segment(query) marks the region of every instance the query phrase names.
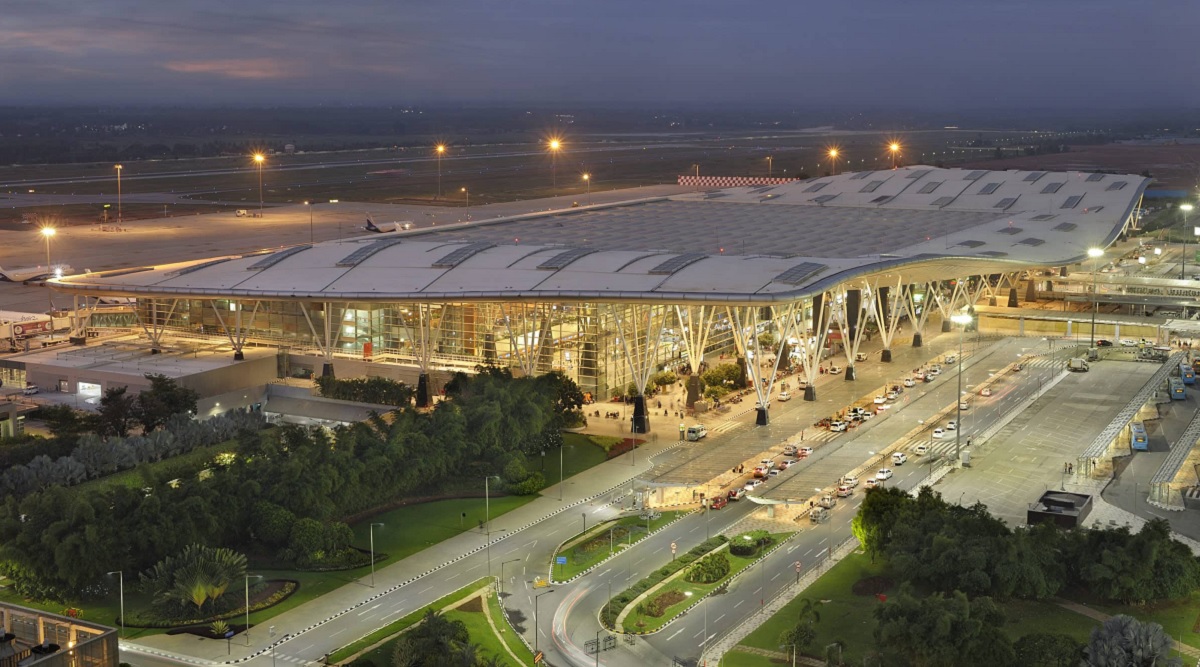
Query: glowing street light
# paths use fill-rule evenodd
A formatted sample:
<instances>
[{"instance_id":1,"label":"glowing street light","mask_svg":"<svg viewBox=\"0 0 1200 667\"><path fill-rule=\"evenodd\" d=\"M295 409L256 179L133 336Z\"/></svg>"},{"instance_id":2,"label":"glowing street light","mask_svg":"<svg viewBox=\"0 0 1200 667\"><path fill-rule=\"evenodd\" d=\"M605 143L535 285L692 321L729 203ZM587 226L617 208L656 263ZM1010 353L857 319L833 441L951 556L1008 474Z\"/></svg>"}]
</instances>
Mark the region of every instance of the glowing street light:
<instances>
[{"instance_id":1,"label":"glowing street light","mask_svg":"<svg viewBox=\"0 0 1200 667\"><path fill-rule=\"evenodd\" d=\"M253 159L257 166L258 170L258 175L260 195L260 219L263 215L263 179L262 174L263 164L265 160L265 156L260 153L253 154Z\"/></svg>"},{"instance_id":2,"label":"glowing street light","mask_svg":"<svg viewBox=\"0 0 1200 667\"><path fill-rule=\"evenodd\" d=\"M768 163L768 177L771 178L773 173L773 156L767 156L766 159Z\"/></svg>"},{"instance_id":3,"label":"glowing street light","mask_svg":"<svg viewBox=\"0 0 1200 667\"><path fill-rule=\"evenodd\" d=\"M50 246L51 239L56 235L56 228L50 226L46 226L41 228L40 232L45 240L47 277L54 277L53 270L51 263ZM54 317L53 292L47 285L47 290L49 305L49 321L51 337L53 337L54 327Z\"/></svg>"},{"instance_id":4,"label":"glowing street light","mask_svg":"<svg viewBox=\"0 0 1200 667\"><path fill-rule=\"evenodd\" d=\"M590 182L591 178L589 173L583 173L582 177L587 187L586 194L589 206L592 203L590 199Z\"/></svg>"},{"instance_id":5,"label":"glowing street light","mask_svg":"<svg viewBox=\"0 0 1200 667\"><path fill-rule=\"evenodd\" d=\"M122 212L121 179L121 174L123 167L120 163L114 166L117 177L118 201L118 225L120 225L122 220Z\"/></svg>"},{"instance_id":6,"label":"glowing street light","mask_svg":"<svg viewBox=\"0 0 1200 667\"><path fill-rule=\"evenodd\" d=\"M828 152L828 156L832 162L832 175L836 175L837 159L840 154L839 150L836 148L831 148Z\"/></svg>"},{"instance_id":7,"label":"glowing street light","mask_svg":"<svg viewBox=\"0 0 1200 667\"><path fill-rule=\"evenodd\" d=\"M552 171L552 193L556 194L556 166L557 156L563 146L562 141L556 138L551 138L548 143L548 147L551 153Z\"/></svg>"},{"instance_id":8,"label":"glowing street light","mask_svg":"<svg viewBox=\"0 0 1200 667\"><path fill-rule=\"evenodd\" d=\"M437 198L442 197L442 176L441 159L446 150L446 146L443 144L439 144L436 146L437 162L437 172L438 176L437 183Z\"/></svg>"},{"instance_id":9,"label":"glowing street light","mask_svg":"<svg viewBox=\"0 0 1200 667\"><path fill-rule=\"evenodd\" d=\"M963 427L962 420L962 407L963 403L962 392L963 335L966 329L974 319L971 314L961 313L952 316L951 321L960 326L959 354L956 360L958 367L958 392L956 404L955 439L955 461L961 462L960 446Z\"/></svg>"},{"instance_id":10,"label":"glowing street light","mask_svg":"<svg viewBox=\"0 0 1200 667\"><path fill-rule=\"evenodd\" d=\"M466 200L466 219L470 220L469 193L468 187L463 186L460 191L464 193Z\"/></svg>"},{"instance_id":11,"label":"glowing street light","mask_svg":"<svg viewBox=\"0 0 1200 667\"><path fill-rule=\"evenodd\" d=\"M898 142L891 142L888 147L892 160L892 165L893 169L896 169L898 164L897 161L901 147Z\"/></svg>"}]
</instances>

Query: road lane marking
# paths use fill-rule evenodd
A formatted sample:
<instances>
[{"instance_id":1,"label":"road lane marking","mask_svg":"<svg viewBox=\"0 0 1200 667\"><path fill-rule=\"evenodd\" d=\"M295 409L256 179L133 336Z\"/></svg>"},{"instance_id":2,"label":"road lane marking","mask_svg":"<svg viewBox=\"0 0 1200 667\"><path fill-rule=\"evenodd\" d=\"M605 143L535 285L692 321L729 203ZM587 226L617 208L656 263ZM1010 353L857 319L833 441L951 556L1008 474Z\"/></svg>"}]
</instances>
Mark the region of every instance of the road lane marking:
<instances>
[{"instance_id":1,"label":"road lane marking","mask_svg":"<svg viewBox=\"0 0 1200 667\"><path fill-rule=\"evenodd\" d=\"M681 628L667 638L667 641L669 641L682 632L684 630Z\"/></svg>"},{"instance_id":2,"label":"road lane marking","mask_svg":"<svg viewBox=\"0 0 1200 667\"><path fill-rule=\"evenodd\" d=\"M368 608L357 614L359 616L363 616L363 615L380 607L383 603L380 603Z\"/></svg>"},{"instance_id":3,"label":"road lane marking","mask_svg":"<svg viewBox=\"0 0 1200 667\"><path fill-rule=\"evenodd\" d=\"M737 602L734 606L735 609L743 603L746 601L744 600L740 600L742 601Z\"/></svg>"}]
</instances>

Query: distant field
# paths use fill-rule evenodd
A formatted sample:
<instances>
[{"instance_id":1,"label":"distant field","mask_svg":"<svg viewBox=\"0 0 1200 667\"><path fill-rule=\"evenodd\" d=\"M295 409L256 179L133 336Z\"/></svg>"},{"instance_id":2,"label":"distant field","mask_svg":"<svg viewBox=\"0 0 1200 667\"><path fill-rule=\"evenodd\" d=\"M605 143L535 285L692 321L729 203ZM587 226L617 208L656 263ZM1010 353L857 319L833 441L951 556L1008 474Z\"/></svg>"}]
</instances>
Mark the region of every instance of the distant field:
<instances>
[{"instance_id":1,"label":"distant field","mask_svg":"<svg viewBox=\"0 0 1200 667\"><path fill-rule=\"evenodd\" d=\"M952 164L975 156L984 149L964 147L982 133L939 131L902 134L888 132L822 134L783 132L767 136L739 132L728 136L672 135L565 138L565 148L553 161L541 144L527 143L451 146L441 164L442 197L438 199L438 163L432 151L419 147L269 156L263 171L262 197L266 205L335 200L465 207L468 188L471 206L567 194L585 198L588 186L581 175L591 174L590 187L595 191L674 182L679 175L693 173L697 164L701 175L820 176L830 170L827 148L836 145L842 154L837 171L891 168L891 159L884 146L897 135L903 143L902 162ZM258 206L258 171L247 157L127 162L122 172L123 218L128 220L192 214ZM0 191L14 194L0 210L0 224L18 222L23 215L50 214L61 224L91 224L103 216L103 202L110 203L109 224L115 223L116 175L111 165L0 166ZM134 203L131 198L150 193L175 195L173 203ZM21 198L35 191L39 206L22 206ZM991 140L1017 139L1016 134L988 133ZM74 195L72 199L53 201L54 195Z\"/></svg>"},{"instance_id":2,"label":"distant field","mask_svg":"<svg viewBox=\"0 0 1200 667\"><path fill-rule=\"evenodd\" d=\"M964 166L992 169L1028 169L1074 171L1091 171L1102 170L1136 174L1148 171L1156 179L1155 186L1167 189L1188 189L1196 187L1200 173L1200 145L1146 145L1111 144L1095 146L1074 146L1066 153L1005 158L1001 160L968 161Z\"/></svg>"}]
</instances>

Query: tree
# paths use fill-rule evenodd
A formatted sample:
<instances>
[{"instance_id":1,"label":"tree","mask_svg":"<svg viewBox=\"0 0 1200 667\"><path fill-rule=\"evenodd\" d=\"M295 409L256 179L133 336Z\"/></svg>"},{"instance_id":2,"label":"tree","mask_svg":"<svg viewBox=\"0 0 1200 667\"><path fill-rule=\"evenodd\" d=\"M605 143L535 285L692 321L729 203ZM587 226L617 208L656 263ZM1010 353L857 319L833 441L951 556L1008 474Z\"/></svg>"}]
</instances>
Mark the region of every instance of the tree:
<instances>
[{"instance_id":1,"label":"tree","mask_svg":"<svg viewBox=\"0 0 1200 667\"><path fill-rule=\"evenodd\" d=\"M450 621L439 612L427 608L423 619L417 626L403 635L393 651L393 667L442 667L448 663L448 658L457 653L459 648L469 641L469 636L465 625L460 621Z\"/></svg>"},{"instance_id":2,"label":"tree","mask_svg":"<svg viewBox=\"0 0 1200 667\"><path fill-rule=\"evenodd\" d=\"M898 487L872 488L866 493L859 510L852 521L852 531L874 562L876 555L884 553L888 546L892 531L900 515L901 508L912 500L907 493Z\"/></svg>"},{"instance_id":3,"label":"tree","mask_svg":"<svg viewBox=\"0 0 1200 667\"><path fill-rule=\"evenodd\" d=\"M989 597L982 597L970 600L960 591L948 596L937 594L917 599L906 583L897 595L876 609L877 626L874 633L877 649L885 658L885 664L894 662L936 667L956 667L960 665L988 665L994 667L1007 667L1015 662L1015 654L1011 644L1000 630L1004 623L1004 615Z\"/></svg>"},{"instance_id":4,"label":"tree","mask_svg":"<svg viewBox=\"0 0 1200 667\"><path fill-rule=\"evenodd\" d=\"M173 379L161 374L145 374L152 386L137 395L134 415L143 428L144 432L148 433L162 426L169 417L178 414L194 414L199 396L196 391L181 386Z\"/></svg>"},{"instance_id":5,"label":"tree","mask_svg":"<svg viewBox=\"0 0 1200 667\"><path fill-rule=\"evenodd\" d=\"M93 429L93 425L89 415L64 404L39 407L36 417L45 423L52 436L58 439L74 442L83 434Z\"/></svg>"},{"instance_id":6,"label":"tree","mask_svg":"<svg viewBox=\"0 0 1200 667\"><path fill-rule=\"evenodd\" d=\"M1144 622L1125 615L1117 615L1108 619L1092 631L1088 645L1084 650L1084 658L1081 664L1088 667L1182 667L1182 661L1177 657L1171 657L1174 642L1158 623Z\"/></svg>"},{"instance_id":7,"label":"tree","mask_svg":"<svg viewBox=\"0 0 1200 667\"><path fill-rule=\"evenodd\" d=\"M811 599L803 598L797 612L794 625L781 633L779 639L780 645L795 645L797 652L802 651L810 646L816 637L815 624L820 622L820 616Z\"/></svg>"},{"instance_id":8,"label":"tree","mask_svg":"<svg viewBox=\"0 0 1200 667\"><path fill-rule=\"evenodd\" d=\"M244 555L225 548L214 548L193 544L176 556L168 557L141 574L140 578L144 589L154 594L154 604L169 612L178 613L189 603L195 606L197 612L203 612L206 603L211 602L214 606L234 581L245 574L247 561Z\"/></svg>"},{"instance_id":9,"label":"tree","mask_svg":"<svg viewBox=\"0 0 1200 667\"><path fill-rule=\"evenodd\" d=\"M136 422L136 399L132 396L127 394L128 386L107 388L101 398L99 408L97 412L97 422L96 429L99 434L106 437L113 436L123 437L127 436L130 429Z\"/></svg>"}]
</instances>

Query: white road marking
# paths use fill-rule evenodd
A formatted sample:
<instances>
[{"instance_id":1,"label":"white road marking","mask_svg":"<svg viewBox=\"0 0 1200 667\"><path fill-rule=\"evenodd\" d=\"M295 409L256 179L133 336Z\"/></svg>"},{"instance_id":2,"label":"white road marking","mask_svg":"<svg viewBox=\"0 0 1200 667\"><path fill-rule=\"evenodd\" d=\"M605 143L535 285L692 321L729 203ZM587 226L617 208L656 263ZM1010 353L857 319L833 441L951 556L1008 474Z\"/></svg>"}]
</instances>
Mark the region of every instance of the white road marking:
<instances>
[{"instance_id":1,"label":"white road marking","mask_svg":"<svg viewBox=\"0 0 1200 667\"><path fill-rule=\"evenodd\" d=\"M668 642L683 631L681 627L680 629L668 637Z\"/></svg>"},{"instance_id":2,"label":"white road marking","mask_svg":"<svg viewBox=\"0 0 1200 667\"><path fill-rule=\"evenodd\" d=\"M418 592L418 594L422 594L432 589L433 586L431 585L422 590Z\"/></svg>"},{"instance_id":3,"label":"white road marking","mask_svg":"<svg viewBox=\"0 0 1200 667\"><path fill-rule=\"evenodd\" d=\"M382 605L382 603L380 603L368 608L357 614L359 616L361 616L375 609L376 609Z\"/></svg>"},{"instance_id":4,"label":"white road marking","mask_svg":"<svg viewBox=\"0 0 1200 667\"><path fill-rule=\"evenodd\" d=\"M724 618L726 614L722 614L721 616L714 620L714 623L718 623Z\"/></svg>"},{"instance_id":5,"label":"white road marking","mask_svg":"<svg viewBox=\"0 0 1200 667\"><path fill-rule=\"evenodd\" d=\"M746 601L744 600L740 600L742 601L737 602L734 606L735 609L743 603Z\"/></svg>"}]
</instances>

